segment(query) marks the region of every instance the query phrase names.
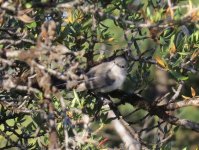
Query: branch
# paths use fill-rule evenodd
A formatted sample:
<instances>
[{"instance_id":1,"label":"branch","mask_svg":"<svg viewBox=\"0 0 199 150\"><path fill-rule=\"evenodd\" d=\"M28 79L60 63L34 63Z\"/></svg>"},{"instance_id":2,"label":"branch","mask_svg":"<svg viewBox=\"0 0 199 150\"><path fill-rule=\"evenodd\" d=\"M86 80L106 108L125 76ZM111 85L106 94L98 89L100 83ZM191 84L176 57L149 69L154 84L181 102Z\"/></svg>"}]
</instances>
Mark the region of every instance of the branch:
<instances>
[{"instance_id":1,"label":"branch","mask_svg":"<svg viewBox=\"0 0 199 150\"><path fill-rule=\"evenodd\" d=\"M190 129L194 131L199 132L199 123L193 122L186 119L181 119L171 115L165 114L167 113L161 113L163 114L159 113L161 114L156 114L157 116L161 118L165 121L169 122L171 124L178 126L182 126L188 129Z\"/></svg>"},{"instance_id":2,"label":"branch","mask_svg":"<svg viewBox=\"0 0 199 150\"><path fill-rule=\"evenodd\" d=\"M174 116L170 115L167 113L168 109L167 110L167 105L162 105L162 106L155 105L141 96L134 94L129 94L122 91L115 91L108 94L111 94L109 95L115 98L119 98L121 99L121 103L127 103L125 102L132 104L132 105L145 110L149 112L151 116L152 115L155 115L162 119L163 120L171 124L179 126L182 126L188 129L195 130L193 131L199 132L199 123L193 122L185 119L181 119ZM193 101L188 102L188 105L184 102L179 102L177 103L178 105L173 104L168 106L172 107L171 108L175 106L176 107L179 105L179 106L197 105L198 107L198 97L196 101L196 99ZM195 101L197 102L194 102Z\"/></svg>"},{"instance_id":3,"label":"branch","mask_svg":"<svg viewBox=\"0 0 199 150\"><path fill-rule=\"evenodd\" d=\"M141 146L138 140L134 139L136 138L132 136L133 135L128 133L132 133L127 130L128 128L129 130L128 126L129 126L126 122L125 124L120 121L121 120L115 119L113 121L112 119L112 124L114 127L116 131L124 143L127 150L128 149L135 150L140 149ZM109 110L108 113L108 118L117 118L117 117L113 110ZM107 107L110 109L111 108L107 105L104 106Z\"/></svg>"},{"instance_id":4,"label":"branch","mask_svg":"<svg viewBox=\"0 0 199 150\"><path fill-rule=\"evenodd\" d=\"M178 109L184 107L190 106L194 106L199 107L199 97L193 97L195 98L191 98L186 100L182 100L178 102L168 104L166 107L167 110L173 110Z\"/></svg>"},{"instance_id":5,"label":"branch","mask_svg":"<svg viewBox=\"0 0 199 150\"><path fill-rule=\"evenodd\" d=\"M172 102L177 99L180 94L181 90L182 92L183 83L180 83L177 89L177 90L174 91L175 93L172 97L169 102Z\"/></svg>"},{"instance_id":6,"label":"branch","mask_svg":"<svg viewBox=\"0 0 199 150\"><path fill-rule=\"evenodd\" d=\"M151 28L155 27L164 28L171 27L175 25L180 25L189 23L193 22L197 22L199 20L192 20L192 16L191 15L195 13L199 10L199 7L198 7L196 8L195 8L189 11L179 20L161 20L157 23L150 23L149 21L146 23L136 23L133 21L129 20L125 20L123 16L119 17L121 16L115 16L108 14L105 13L100 10L98 12L99 17L103 18L105 17L110 19L115 20L119 22L122 22L129 25L133 25L138 28Z\"/></svg>"}]
</instances>

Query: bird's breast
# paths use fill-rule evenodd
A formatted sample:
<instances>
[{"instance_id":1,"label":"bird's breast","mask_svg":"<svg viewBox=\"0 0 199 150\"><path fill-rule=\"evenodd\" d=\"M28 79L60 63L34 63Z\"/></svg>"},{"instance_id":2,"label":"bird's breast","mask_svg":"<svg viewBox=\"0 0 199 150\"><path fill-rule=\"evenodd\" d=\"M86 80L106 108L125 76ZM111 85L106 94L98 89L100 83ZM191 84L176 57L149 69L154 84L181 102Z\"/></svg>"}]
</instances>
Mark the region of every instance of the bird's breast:
<instances>
[{"instance_id":1,"label":"bird's breast","mask_svg":"<svg viewBox=\"0 0 199 150\"><path fill-rule=\"evenodd\" d=\"M112 72L115 77L116 81L115 79L115 84L119 86L121 86L126 78L127 71L124 69L119 67L115 67L113 70L113 72Z\"/></svg>"}]
</instances>

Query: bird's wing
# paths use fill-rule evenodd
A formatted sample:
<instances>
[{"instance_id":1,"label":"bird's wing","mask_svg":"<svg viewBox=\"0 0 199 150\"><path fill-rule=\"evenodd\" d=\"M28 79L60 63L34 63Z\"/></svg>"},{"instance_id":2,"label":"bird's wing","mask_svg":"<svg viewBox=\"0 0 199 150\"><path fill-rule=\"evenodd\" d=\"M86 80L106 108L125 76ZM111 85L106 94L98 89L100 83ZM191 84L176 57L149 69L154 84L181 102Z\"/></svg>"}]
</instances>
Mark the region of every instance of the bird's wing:
<instances>
[{"instance_id":1,"label":"bird's wing","mask_svg":"<svg viewBox=\"0 0 199 150\"><path fill-rule=\"evenodd\" d=\"M89 76L94 76L96 74L100 74L104 72L104 70L108 70L109 68L109 63L103 63L101 64L91 68L86 74L89 78Z\"/></svg>"},{"instance_id":2,"label":"bird's wing","mask_svg":"<svg viewBox=\"0 0 199 150\"><path fill-rule=\"evenodd\" d=\"M100 68L95 68L94 68L89 71L86 75L88 76L88 80L85 82L88 89L98 90L99 89L110 86L115 82L115 80L111 71L111 68L109 68L106 66L101 66L102 68L100 69L105 69L103 70L96 70Z\"/></svg>"}]
</instances>

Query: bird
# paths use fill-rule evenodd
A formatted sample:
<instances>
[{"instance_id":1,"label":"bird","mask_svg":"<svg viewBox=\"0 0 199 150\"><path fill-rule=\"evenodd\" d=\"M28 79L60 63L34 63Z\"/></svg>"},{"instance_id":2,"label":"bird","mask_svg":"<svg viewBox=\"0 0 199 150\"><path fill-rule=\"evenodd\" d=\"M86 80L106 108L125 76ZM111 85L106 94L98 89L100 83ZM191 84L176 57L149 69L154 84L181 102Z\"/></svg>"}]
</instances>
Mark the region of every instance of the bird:
<instances>
[{"instance_id":1,"label":"bird","mask_svg":"<svg viewBox=\"0 0 199 150\"><path fill-rule=\"evenodd\" d=\"M91 90L95 92L106 93L119 89L121 89L124 82L126 78L127 74L127 69L128 67L127 62L124 58L120 56L121 57L117 57L113 60L108 62L104 62L98 65L93 67L85 74L86 78L82 81L80 83L76 88L76 91L79 92L87 90Z\"/></svg>"}]
</instances>

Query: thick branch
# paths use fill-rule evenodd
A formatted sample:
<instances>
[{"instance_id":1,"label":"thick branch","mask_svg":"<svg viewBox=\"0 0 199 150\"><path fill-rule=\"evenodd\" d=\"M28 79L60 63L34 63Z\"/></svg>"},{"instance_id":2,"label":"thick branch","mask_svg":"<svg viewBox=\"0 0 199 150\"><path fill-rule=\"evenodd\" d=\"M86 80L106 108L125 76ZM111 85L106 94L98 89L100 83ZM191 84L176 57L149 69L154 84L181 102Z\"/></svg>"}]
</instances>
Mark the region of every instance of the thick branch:
<instances>
[{"instance_id":1,"label":"thick branch","mask_svg":"<svg viewBox=\"0 0 199 150\"><path fill-rule=\"evenodd\" d=\"M182 100L178 102L172 103L170 103L170 104L166 106L167 110L173 110L178 109L184 107L191 106L195 106L199 107L199 97L193 97L195 98L191 98L187 100Z\"/></svg>"}]
</instances>

